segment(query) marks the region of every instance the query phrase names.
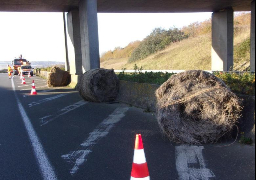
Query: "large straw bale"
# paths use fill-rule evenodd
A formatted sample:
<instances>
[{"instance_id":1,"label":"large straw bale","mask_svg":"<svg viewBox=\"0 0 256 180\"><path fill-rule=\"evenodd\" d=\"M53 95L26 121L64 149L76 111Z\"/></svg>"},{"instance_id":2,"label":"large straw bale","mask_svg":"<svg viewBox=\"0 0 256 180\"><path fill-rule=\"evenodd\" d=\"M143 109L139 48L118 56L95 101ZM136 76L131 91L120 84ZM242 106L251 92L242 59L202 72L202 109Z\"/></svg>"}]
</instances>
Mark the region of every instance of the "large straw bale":
<instances>
[{"instance_id":1,"label":"large straw bale","mask_svg":"<svg viewBox=\"0 0 256 180\"><path fill-rule=\"evenodd\" d=\"M119 90L119 80L115 73L113 69L109 70L110 69L104 69L101 68L97 69L93 69L88 71L83 74L80 80L79 85L79 90L80 94L86 101L97 102L111 102L115 100L118 94Z\"/></svg>"},{"instance_id":2,"label":"large straw bale","mask_svg":"<svg viewBox=\"0 0 256 180\"><path fill-rule=\"evenodd\" d=\"M160 127L164 134L168 136L171 141L178 143L198 144L213 143L217 142L222 137L231 131L239 118L242 109L239 98L225 85L223 81L208 72L196 70L188 71L173 76L168 80L156 91L157 101L157 119Z\"/></svg>"}]
</instances>

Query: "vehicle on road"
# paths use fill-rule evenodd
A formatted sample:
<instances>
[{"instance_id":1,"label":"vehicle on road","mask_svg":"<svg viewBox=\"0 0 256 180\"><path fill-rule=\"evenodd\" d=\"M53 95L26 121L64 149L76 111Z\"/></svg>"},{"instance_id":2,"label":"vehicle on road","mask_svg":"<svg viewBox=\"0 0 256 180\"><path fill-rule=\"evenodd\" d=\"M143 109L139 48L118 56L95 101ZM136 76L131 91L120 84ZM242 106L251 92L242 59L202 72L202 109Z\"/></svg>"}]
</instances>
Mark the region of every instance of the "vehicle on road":
<instances>
[{"instance_id":1,"label":"vehicle on road","mask_svg":"<svg viewBox=\"0 0 256 180\"><path fill-rule=\"evenodd\" d=\"M12 61L13 71L14 75L18 75L20 72L19 71L21 70L19 70L21 66L26 65L30 65L29 61L26 60L26 59L18 58L20 59L15 59Z\"/></svg>"},{"instance_id":2,"label":"vehicle on road","mask_svg":"<svg viewBox=\"0 0 256 180\"><path fill-rule=\"evenodd\" d=\"M21 67L21 71L20 69L21 73L20 71L21 75L26 75L31 74L29 75L33 76L33 67L32 69L31 65L22 65Z\"/></svg>"}]
</instances>

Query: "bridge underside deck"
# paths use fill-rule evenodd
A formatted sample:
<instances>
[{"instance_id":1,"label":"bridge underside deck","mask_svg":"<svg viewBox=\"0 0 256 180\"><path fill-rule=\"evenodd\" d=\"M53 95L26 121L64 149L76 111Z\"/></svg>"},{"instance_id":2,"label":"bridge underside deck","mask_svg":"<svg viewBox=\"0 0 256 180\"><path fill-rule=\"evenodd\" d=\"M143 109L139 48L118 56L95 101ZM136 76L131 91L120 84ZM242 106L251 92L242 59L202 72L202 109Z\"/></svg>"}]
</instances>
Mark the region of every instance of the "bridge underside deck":
<instances>
[{"instance_id":1,"label":"bridge underside deck","mask_svg":"<svg viewBox=\"0 0 256 180\"><path fill-rule=\"evenodd\" d=\"M192 0L194 1L188 0L132 0L98 0L98 12L113 13L127 13L140 12L140 13L155 12L213 12L217 11L231 7L236 11L251 11L251 0ZM79 8L79 0L43 0L45 1L39 0L0 0L0 11L26 12L67 12L75 8Z\"/></svg>"}]
</instances>

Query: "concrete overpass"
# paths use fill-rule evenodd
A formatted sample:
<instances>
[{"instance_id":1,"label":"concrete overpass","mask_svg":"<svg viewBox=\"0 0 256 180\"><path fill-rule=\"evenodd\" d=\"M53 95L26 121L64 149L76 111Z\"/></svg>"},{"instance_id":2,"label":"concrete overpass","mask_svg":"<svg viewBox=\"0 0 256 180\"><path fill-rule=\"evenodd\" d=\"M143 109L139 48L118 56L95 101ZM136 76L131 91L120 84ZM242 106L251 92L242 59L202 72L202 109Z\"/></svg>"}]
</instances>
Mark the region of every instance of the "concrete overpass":
<instances>
[{"instance_id":1,"label":"concrete overpass","mask_svg":"<svg viewBox=\"0 0 256 180\"><path fill-rule=\"evenodd\" d=\"M136 12L164 12L168 13L173 12L213 12L232 7L236 11L251 11L251 0L177 0L115 0L97 0L97 12L107 13L107 12L111 13ZM73 9L79 8L80 4L80 0L0 0L0 11L8 11L45 12L68 12Z\"/></svg>"},{"instance_id":2,"label":"concrete overpass","mask_svg":"<svg viewBox=\"0 0 256 180\"><path fill-rule=\"evenodd\" d=\"M168 13L181 12L213 12L212 19L212 70L227 71L231 69L233 65L233 23L234 11L252 11L251 42L251 71L255 71L255 0L177 0L95 0L0 0L0 11L27 12L68 12L67 19L68 34L67 41L68 56L70 64L70 71L73 76L73 81L76 81L77 77L87 70L100 67L99 54L98 31L97 13L133 13L137 12L146 13L150 12L155 13L164 12Z\"/></svg>"}]
</instances>

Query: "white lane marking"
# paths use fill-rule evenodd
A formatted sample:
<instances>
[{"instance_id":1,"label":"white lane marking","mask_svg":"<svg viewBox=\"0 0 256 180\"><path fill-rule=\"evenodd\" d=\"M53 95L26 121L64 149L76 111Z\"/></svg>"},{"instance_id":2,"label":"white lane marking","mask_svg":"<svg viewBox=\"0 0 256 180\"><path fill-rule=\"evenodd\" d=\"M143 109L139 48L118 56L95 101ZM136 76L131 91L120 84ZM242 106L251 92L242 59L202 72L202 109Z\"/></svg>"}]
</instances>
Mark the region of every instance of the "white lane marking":
<instances>
[{"instance_id":1,"label":"white lane marking","mask_svg":"<svg viewBox=\"0 0 256 180\"><path fill-rule=\"evenodd\" d=\"M176 149L176 166L179 176L179 180L209 180L209 178L211 178L215 177L214 173L210 170L206 168L206 165L203 157L202 150L205 148L202 146L189 146L183 145L185 146L177 146ZM195 168L191 167L193 164L199 166L199 168Z\"/></svg>"},{"instance_id":2,"label":"white lane marking","mask_svg":"<svg viewBox=\"0 0 256 180\"><path fill-rule=\"evenodd\" d=\"M15 90L15 86L13 80L12 81L12 86L17 102L20 113L26 129L33 148L34 153L36 157L38 165L39 165L40 169L42 175L44 180L57 180L57 176L56 176L52 166L47 156L39 139L32 125L30 120L25 111L25 110L22 105Z\"/></svg>"},{"instance_id":3,"label":"white lane marking","mask_svg":"<svg viewBox=\"0 0 256 180\"><path fill-rule=\"evenodd\" d=\"M23 86L18 86L18 88L21 87L26 87L30 85L21 85Z\"/></svg>"},{"instance_id":4,"label":"white lane marking","mask_svg":"<svg viewBox=\"0 0 256 180\"><path fill-rule=\"evenodd\" d=\"M50 122L51 122L59 117L68 113L71 111L72 111L88 103L89 102L87 102L83 100L80 101L72 105L70 105L64 108L59 111L54 115L48 115L41 118L40 117L41 126L48 124Z\"/></svg>"},{"instance_id":5,"label":"white lane marking","mask_svg":"<svg viewBox=\"0 0 256 180\"><path fill-rule=\"evenodd\" d=\"M69 94L60 94L52 97L50 97L46 98L38 101L36 102L29 103L28 106L31 107L42 104L43 103L57 99L61 97L63 97Z\"/></svg>"},{"instance_id":6,"label":"white lane marking","mask_svg":"<svg viewBox=\"0 0 256 180\"><path fill-rule=\"evenodd\" d=\"M80 166L85 162L87 161L87 156L91 153L94 146L95 145L103 138L108 135L109 131L113 128L115 124L119 122L125 115L125 113L130 109L127 107L123 108L118 108L111 114L100 124L98 125L94 131L90 133L89 137L82 143L80 145L80 150L72 151L68 153L70 154L62 155L61 157L73 166L70 171L70 174L73 175L78 171Z\"/></svg>"}]
</instances>

